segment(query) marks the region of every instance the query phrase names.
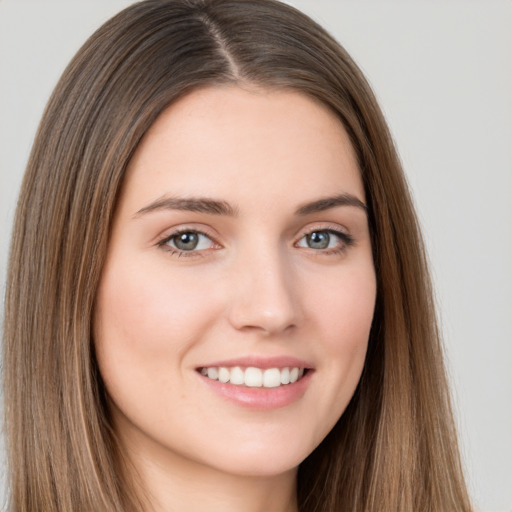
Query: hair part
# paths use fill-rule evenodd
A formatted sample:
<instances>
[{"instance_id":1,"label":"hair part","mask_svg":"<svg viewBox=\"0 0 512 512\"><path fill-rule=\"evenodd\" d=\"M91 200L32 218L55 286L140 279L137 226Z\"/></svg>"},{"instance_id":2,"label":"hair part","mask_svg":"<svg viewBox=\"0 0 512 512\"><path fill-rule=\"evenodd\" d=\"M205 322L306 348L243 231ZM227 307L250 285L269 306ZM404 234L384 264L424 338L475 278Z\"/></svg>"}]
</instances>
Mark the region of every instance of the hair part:
<instances>
[{"instance_id":1,"label":"hair part","mask_svg":"<svg viewBox=\"0 0 512 512\"><path fill-rule=\"evenodd\" d=\"M362 378L350 404L330 434L298 468L298 494L300 511L471 511L460 463L424 250L408 188L386 124L367 81L346 52L318 25L296 9L272 0L148 0L132 5L103 25L82 47L63 74L45 110L28 163L17 210L10 257L4 332L4 374L5 410L12 507L15 512L90 510L116 511L142 509L140 488L127 484L125 466L109 418L105 392L95 360L92 330L94 303L108 243L110 225L126 169L141 139L161 112L180 97L199 87L233 84L300 91L335 111L348 133L357 154L365 189L378 287L376 309Z\"/></svg>"}]
</instances>

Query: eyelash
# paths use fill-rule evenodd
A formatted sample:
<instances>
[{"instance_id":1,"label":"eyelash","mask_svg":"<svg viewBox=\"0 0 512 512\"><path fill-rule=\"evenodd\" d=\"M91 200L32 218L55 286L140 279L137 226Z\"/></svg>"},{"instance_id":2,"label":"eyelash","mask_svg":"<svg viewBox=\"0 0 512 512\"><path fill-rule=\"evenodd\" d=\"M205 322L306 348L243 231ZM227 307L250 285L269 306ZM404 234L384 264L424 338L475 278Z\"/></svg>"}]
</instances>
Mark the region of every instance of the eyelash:
<instances>
[{"instance_id":1,"label":"eyelash","mask_svg":"<svg viewBox=\"0 0 512 512\"><path fill-rule=\"evenodd\" d=\"M206 237L211 241L212 245L220 245L216 242L214 237L210 234L205 231L200 230L191 228L182 228L176 231L175 231L161 240L157 242L157 245L167 252L172 256L181 257L201 257L205 254L201 254L206 250L192 250L188 251L180 250L177 248L169 246L168 244L171 240L176 238L184 234L194 234Z\"/></svg>"},{"instance_id":2,"label":"eyelash","mask_svg":"<svg viewBox=\"0 0 512 512\"><path fill-rule=\"evenodd\" d=\"M204 231L193 229L182 228L174 232L157 242L156 246L160 247L171 255L179 258L184 257L202 257L207 249L184 251L168 245L170 241L183 234L193 234L206 237L211 241L212 245L216 245L220 246L212 235ZM298 241L294 243L294 247L297 247L297 244L306 237L316 233L325 233L338 237L341 242L339 246L329 249L318 249L308 248L318 255L336 255L344 252L355 243L354 237L345 232L328 227L316 227L302 234Z\"/></svg>"},{"instance_id":3,"label":"eyelash","mask_svg":"<svg viewBox=\"0 0 512 512\"><path fill-rule=\"evenodd\" d=\"M349 234L343 231L329 227L316 227L304 233L296 244L306 237L315 233L326 233L330 235L333 235L340 239L340 242L337 246L330 249L318 249L309 248L310 250L315 252L316 255L321 256L338 255L343 253L355 243L355 239Z\"/></svg>"}]
</instances>

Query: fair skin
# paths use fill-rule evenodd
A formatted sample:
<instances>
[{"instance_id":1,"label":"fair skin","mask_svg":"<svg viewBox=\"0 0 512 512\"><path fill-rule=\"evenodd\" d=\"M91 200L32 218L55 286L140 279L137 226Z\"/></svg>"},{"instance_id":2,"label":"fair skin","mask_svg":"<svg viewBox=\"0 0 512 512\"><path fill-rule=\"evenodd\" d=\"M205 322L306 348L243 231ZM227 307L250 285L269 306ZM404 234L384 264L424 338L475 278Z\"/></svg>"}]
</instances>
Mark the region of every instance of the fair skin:
<instances>
[{"instance_id":1,"label":"fair skin","mask_svg":"<svg viewBox=\"0 0 512 512\"><path fill-rule=\"evenodd\" d=\"M362 372L375 301L376 286L363 187L353 148L341 123L328 109L299 93L227 86L198 89L179 100L161 114L141 143L131 160L117 208L95 308L94 329L98 365L108 393L114 425L126 456L146 492L153 511L296 512L296 480L297 465L322 441L346 408Z\"/></svg>"}]
</instances>

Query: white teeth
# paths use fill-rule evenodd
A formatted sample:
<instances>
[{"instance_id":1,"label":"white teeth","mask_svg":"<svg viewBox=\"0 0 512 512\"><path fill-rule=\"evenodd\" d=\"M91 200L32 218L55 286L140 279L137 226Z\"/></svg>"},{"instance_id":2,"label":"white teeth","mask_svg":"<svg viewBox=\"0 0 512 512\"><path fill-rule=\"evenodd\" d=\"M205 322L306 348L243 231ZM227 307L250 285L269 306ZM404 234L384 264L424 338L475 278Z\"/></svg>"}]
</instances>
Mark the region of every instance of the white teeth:
<instances>
[{"instance_id":1,"label":"white teeth","mask_svg":"<svg viewBox=\"0 0 512 512\"><path fill-rule=\"evenodd\" d=\"M245 372L245 385L249 387L261 387L263 384L263 373L261 369L252 367L248 367Z\"/></svg>"},{"instance_id":2,"label":"white teeth","mask_svg":"<svg viewBox=\"0 0 512 512\"><path fill-rule=\"evenodd\" d=\"M280 386L280 372L278 368L271 368L273 369L268 369L263 372L263 387L271 388Z\"/></svg>"},{"instance_id":3,"label":"white teeth","mask_svg":"<svg viewBox=\"0 0 512 512\"><path fill-rule=\"evenodd\" d=\"M231 369L230 376L230 383L236 385L243 385L245 382L245 372L239 367L235 367Z\"/></svg>"},{"instance_id":4,"label":"white teeth","mask_svg":"<svg viewBox=\"0 0 512 512\"><path fill-rule=\"evenodd\" d=\"M248 387L258 387L273 388L293 383L303 377L304 373L304 368L294 367L262 369L255 367L249 367L245 369L237 366L232 368L224 367L204 367L199 370L201 374L213 380L218 380L222 383L230 383L234 385L244 385Z\"/></svg>"},{"instance_id":5,"label":"white teeth","mask_svg":"<svg viewBox=\"0 0 512 512\"><path fill-rule=\"evenodd\" d=\"M225 383L229 382L230 378L230 372L228 368L223 367L219 367L218 375L218 379L220 382Z\"/></svg>"}]
</instances>

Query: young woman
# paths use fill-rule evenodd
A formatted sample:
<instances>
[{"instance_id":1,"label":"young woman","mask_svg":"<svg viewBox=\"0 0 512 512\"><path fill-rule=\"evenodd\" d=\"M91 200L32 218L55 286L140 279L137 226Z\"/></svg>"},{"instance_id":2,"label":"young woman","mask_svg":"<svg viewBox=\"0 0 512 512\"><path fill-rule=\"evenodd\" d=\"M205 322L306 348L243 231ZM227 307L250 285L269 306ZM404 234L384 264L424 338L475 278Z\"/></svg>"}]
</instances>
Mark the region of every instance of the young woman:
<instances>
[{"instance_id":1,"label":"young woman","mask_svg":"<svg viewBox=\"0 0 512 512\"><path fill-rule=\"evenodd\" d=\"M148 0L129 7L99 29L72 60L50 100L37 135L20 196L12 245L5 317L4 383L12 510L17 512L88 510L121 511L218 510L273 511L471 511L461 470L423 248L409 194L387 127L368 84L348 55L325 31L297 10L272 0Z\"/></svg>"}]
</instances>

